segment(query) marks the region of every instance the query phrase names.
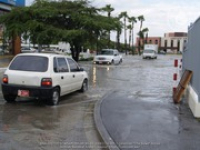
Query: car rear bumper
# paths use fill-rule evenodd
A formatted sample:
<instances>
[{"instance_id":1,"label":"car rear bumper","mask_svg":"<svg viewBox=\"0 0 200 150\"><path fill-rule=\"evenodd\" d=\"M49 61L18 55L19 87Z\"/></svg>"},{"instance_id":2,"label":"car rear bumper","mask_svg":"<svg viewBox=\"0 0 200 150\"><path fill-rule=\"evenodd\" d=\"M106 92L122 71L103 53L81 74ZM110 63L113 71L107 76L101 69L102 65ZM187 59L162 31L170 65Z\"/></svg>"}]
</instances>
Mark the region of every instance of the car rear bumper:
<instances>
[{"instance_id":1,"label":"car rear bumper","mask_svg":"<svg viewBox=\"0 0 200 150\"><path fill-rule=\"evenodd\" d=\"M18 90L27 90L29 91L29 95L28 98L46 99L48 99L52 98L52 93L53 87L37 87L27 86L23 86L8 84L2 84L2 91L3 95L13 95L18 96Z\"/></svg>"},{"instance_id":2,"label":"car rear bumper","mask_svg":"<svg viewBox=\"0 0 200 150\"><path fill-rule=\"evenodd\" d=\"M152 55L143 55L143 58L156 58L158 56Z\"/></svg>"}]
</instances>

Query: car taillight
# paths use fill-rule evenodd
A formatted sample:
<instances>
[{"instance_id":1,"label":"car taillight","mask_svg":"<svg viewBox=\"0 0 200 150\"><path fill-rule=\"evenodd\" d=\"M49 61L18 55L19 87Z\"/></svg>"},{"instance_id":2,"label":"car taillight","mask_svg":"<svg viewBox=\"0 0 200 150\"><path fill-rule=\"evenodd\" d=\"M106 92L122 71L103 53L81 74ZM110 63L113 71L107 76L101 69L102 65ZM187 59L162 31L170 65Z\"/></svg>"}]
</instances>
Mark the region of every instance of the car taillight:
<instances>
[{"instance_id":1,"label":"car taillight","mask_svg":"<svg viewBox=\"0 0 200 150\"><path fill-rule=\"evenodd\" d=\"M8 76L6 75L4 75L2 79L2 82L7 84L8 82Z\"/></svg>"},{"instance_id":2,"label":"car taillight","mask_svg":"<svg viewBox=\"0 0 200 150\"><path fill-rule=\"evenodd\" d=\"M41 86L51 87L52 85L52 79L50 78L43 78L41 81Z\"/></svg>"}]
</instances>

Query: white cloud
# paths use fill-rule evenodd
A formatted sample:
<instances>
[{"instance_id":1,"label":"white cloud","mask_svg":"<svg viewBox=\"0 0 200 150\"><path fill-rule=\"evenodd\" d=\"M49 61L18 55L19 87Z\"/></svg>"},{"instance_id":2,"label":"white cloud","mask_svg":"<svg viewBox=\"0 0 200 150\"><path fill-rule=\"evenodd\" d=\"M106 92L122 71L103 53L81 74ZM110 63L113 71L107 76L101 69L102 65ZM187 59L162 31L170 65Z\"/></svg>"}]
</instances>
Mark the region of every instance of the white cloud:
<instances>
[{"instance_id":1,"label":"white cloud","mask_svg":"<svg viewBox=\"0 0 200 150\"><path fill-rule=\"evenodd\" d=\"M188 0L183 1L185 2L175 1L160 1L146 0L149 2L151 1L151 3L142 3L141 1L136 1L138 2L133 4L129 3L122 3L125 5L118 9L117 6L113 6L116 10L120 10L119 13L122 9L123 8L127 8L127 11L130 16L137 16L141 14L143 14L145 18L144 27L148 27L149 29L149 36L162 36L167 32L187 32L187 29L190 23L195 21L198 18L199 14L198 6L200 6L200 1L194 0L192 2L192 3ZM138 32L139 22L136 27L135 31ZM120 0L117 1L120 2Z\"/></svg>"}]
</instances>

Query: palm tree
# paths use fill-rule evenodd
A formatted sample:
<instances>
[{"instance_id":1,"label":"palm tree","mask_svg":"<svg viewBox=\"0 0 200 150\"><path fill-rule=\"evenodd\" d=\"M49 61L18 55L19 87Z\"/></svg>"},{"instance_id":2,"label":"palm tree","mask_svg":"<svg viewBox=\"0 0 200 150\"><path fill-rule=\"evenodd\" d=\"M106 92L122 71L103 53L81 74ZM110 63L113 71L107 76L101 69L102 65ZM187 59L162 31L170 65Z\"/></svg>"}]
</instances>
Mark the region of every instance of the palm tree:
<instances>
[{"instance_id":1,"label":"palm tree","mask_svg":"<svg viewBox=\"0 0 200 150\"><path fill-rule=\"evenodd\" d=\"M127 48L127 41L126 30L127 32L126 20L128 17L128 15L126 11L125 12L121 12L119 16L119 18L123 18L124 26L124 38L125 48Z\"/></svg>"},{"instance_id":2,"label":"palm tree","mask_svg":"<svg viewBox=\"0 0 200 150\"><path fill-rule=\"evenodd\" d=\"M139 15L141 16L138 16L138 20L140 21L140 32L141 30L143 25L143 21L145 21L145 19L143 15Z\"/></svg>"},{"instance_id":3,"label":"palm tree","mask_svg":"<svg viewBox=\"0 0 200 150\"><path fill-rule=\"evenodd\" d=\"M144 39L145 38L144 33L148 32L150 30L147 28L145 28L141 30L138 34L141 39Z\"/></svg>"},{"instance_id":4,"label":"palm tree","mask_svg":"<svg viewBox=\"0 0 200 150\"><path fill-rule=\"evenodd\" d=\"M135 17L131 17L130 16L129 21L132 25L132 34L131 32L132 36L132 46L134 50L134 25L137 21Z\"/></svg>"},{"instance_id":5,"label":"palm tree","mask_svg":"<svg viewBox=\"0 0 200 150\"><path fill-rule=\"evenodd\" d=\"M143 15L139 15L141 16L138 16L138 20L140 21L139 36L138 50L139 55L141 55L140 51L141 45L140 40L140 36L142 36L143 35L141 31L142 30L143 22L144 20L145 22L145 19Z\"/></svg>"},{"instance_id":6,"label":"palm tree","mask_svg":"<svg viewBox=\"0 0 200 150\"><path fill-rule=\"evenodd\" d=\"M145 36L144 34L148 32L150 30L147 28L142 29L141 32L140 30L138 34L139 36L139 42L138 51L142 46L143 48L144 43L145 43L147 42L144 42ZM141 38L142 40L142 45L140 42ZM139 50L139 54L140 56L140 52Z\"/></svg>"},{"instance_id":7,"label":"palm tree","mask_svg":"<svg viewBox=\"0 0 200 150\"><path fill-rule=\"evenodd\" d=\"M120 37L122 30L123 26L121 21L120 20L120 16L119 16L115 19L117 20L115 21L119 23L116 23L116 32L117 30L116 41L116 46L119 51L120 49Z\"/></svg>"},{"instance_id":8,"label":"palm tree","mask_svg":"<svg viewBox=\"0 0 200 150\"><path fill-rule=\"evenodd\" d=\"M128 30L129 28L129 41L128 46L129 44L129 50L131 46L131 40L132 34L131 36L132 32L132 25L130 23L127 27Z\"/></svg>"},{"instance_id":9,"label":"palm tree","mask_svg":"<svg viewBox=\"0 0 200 150\"><path fill-rule=\"evenodd\" d=\"M148 34L149 30L150 29L147 28L143 29L143 32L146 33L144 43L147 44L148 44Z\"/></svg>"},{"instance_id":10,"label":"palm tree","mask_svg":"<svg viewBox=\"0 0 200 150\"><path fill-rule=\"evenodd\" d=\"M111 15L111 12L114 11L114 7L113 9L110 4L108 5L106 5L106 6L102 8L102 10L107 12L107 15L110 20ZM107 32L109 33L108 38L109 38L108 41L108 47L110 47L110 30Z\"/></svg>"}]
</instances>

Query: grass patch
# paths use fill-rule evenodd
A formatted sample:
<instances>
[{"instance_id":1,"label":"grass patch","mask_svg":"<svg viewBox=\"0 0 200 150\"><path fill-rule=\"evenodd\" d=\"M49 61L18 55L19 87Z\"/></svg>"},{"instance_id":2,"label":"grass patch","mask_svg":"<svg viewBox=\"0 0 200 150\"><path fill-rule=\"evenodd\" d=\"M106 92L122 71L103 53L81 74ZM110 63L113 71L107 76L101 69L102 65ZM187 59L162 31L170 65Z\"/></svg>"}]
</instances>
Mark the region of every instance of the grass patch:
<instances>
[{"instance_id":1,"label":"grass patch","mask_svg":"<svg viewBox=\"0 0 200 150\"><path fill-rule=\"evenodd\" d=\"M93 59L93 57L89 57L91 58L79 58L79 61L92 61Z\"/></svg>"},{"instance_id":2,"label":"grass patch","mask_svg":"<svg viewBox=\"0 0 200 150\"><path fill-rule=\"evenodd\" d=\"M10 58L11 59L15 56L13 55L0 55L0 59L5 59Z\"/></svg>"}]
</instances>

